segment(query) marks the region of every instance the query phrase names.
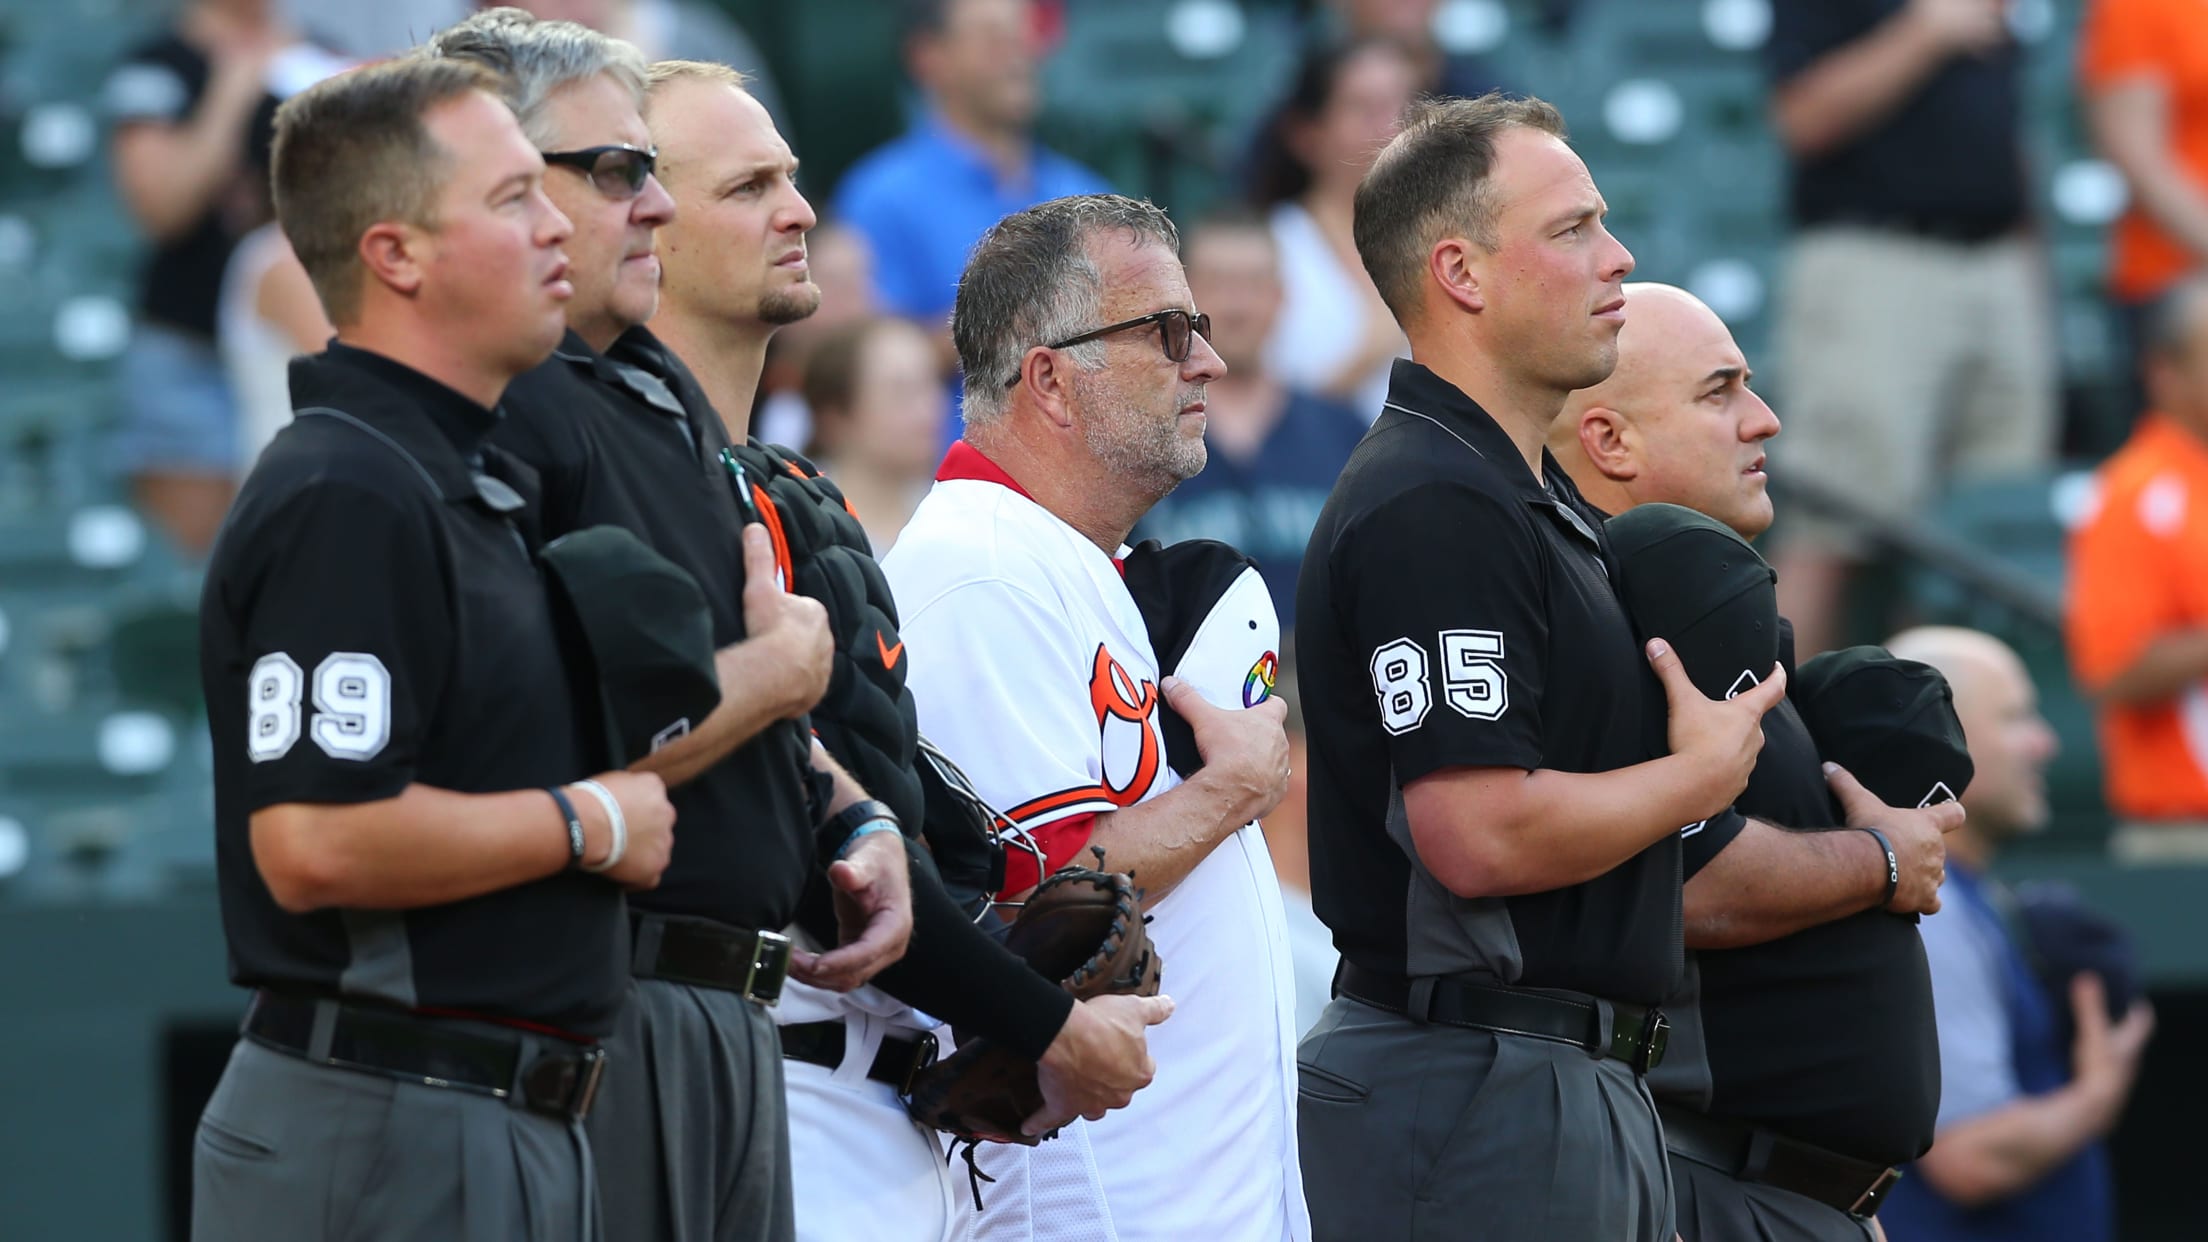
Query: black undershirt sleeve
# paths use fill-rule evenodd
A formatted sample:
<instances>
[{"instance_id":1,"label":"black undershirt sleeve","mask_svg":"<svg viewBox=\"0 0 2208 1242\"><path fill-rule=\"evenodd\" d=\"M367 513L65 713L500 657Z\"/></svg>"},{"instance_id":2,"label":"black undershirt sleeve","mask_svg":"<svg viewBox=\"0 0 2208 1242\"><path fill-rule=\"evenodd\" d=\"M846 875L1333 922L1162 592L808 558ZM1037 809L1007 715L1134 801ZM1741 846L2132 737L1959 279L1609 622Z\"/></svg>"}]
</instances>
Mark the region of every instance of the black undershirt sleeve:
<instances>
[{"instance_id":1,"label":"black undershirt sleeve","mask_svg":"<svg viewBox=\"0 0 2208 1242\"><path fill-rule=\"evenodd\" d=\"M974 1035L989 1036L1020 1055L1039 1060L1058 1034L1070 1014L1074 999L971 921L947 893L923 849L910 841L915 928L905 956L877 976L874 982L890 995L949 1023L962 1039Z\"/></svg>"}]
</instances>

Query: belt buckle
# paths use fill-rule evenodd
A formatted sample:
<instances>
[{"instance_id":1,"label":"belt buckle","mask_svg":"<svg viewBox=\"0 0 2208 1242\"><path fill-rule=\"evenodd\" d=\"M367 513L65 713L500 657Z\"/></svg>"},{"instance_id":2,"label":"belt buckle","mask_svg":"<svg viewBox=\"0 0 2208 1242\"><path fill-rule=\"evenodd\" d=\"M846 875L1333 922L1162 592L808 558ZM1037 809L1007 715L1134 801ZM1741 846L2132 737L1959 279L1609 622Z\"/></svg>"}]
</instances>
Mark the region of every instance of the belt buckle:
<instances>
[{"instance_id":1,"label":"belt buckle","mask_svg":"<svg viewBox=\"0 0 2208 1242\"><path fill-rule=\"evenodd\" d=\"M1635 1073L1644 1077L1663 1060L1667 1049L1670 1024L1660 1009L1652 1008L1644 1016L1640 1037L1640 1045L1631 1065Z\"/></svg>"},{"instance_id":2,"label":"belt buckle","mask_svg":"<svg viewBox=\"0 0 2208 1242\"><path fill-rule=\"evenodd\" d=\"M939 1044L934 1032L917 1032L914 1039L914 1052L910 1063L903 1074L897 1088L899 1096L909 1096L913 1089L914 1082L921 1073L937 1061L940 1054Z\"/></svg>"},{"instance_id":3,"label":"belt buckle","mask_svg":"<svg viewBox=\"0 0 2208 1242\"><path fill-rule=\"evenodd\" d=\"M1901 1170L1889 1167L1858 1197L1848 1210L1851 1215L1859 1217L1868 1217L1875 1214L1887 1194L1902 1176Z\"/></svg>"},{"instance_id":4,"label":"belt buckle","mask_svg":"<svg viewBox=\"0 0 2208 1242\"><path fill-rule=\"evenodd\" d=\"M777 1005L786 979L791 950L790 937L777 932L759 931L754 935L754 947L740 992L745 999L770 1007Z\"/></svg>"},{"instance_id":5,"label":"belt buckle","mask_svg":"<svg viewBox=\"0 0 2208 1242\"><path fill-rule=\"evenodd\" d=\"M582 1121L591 1109L600 1084L607 1055L602 1047L594 1045L544 1054L531 1063L521 1076L521 1102L533 1111L555 1114L574 1121Z\"/></svg>"}]
</instances>

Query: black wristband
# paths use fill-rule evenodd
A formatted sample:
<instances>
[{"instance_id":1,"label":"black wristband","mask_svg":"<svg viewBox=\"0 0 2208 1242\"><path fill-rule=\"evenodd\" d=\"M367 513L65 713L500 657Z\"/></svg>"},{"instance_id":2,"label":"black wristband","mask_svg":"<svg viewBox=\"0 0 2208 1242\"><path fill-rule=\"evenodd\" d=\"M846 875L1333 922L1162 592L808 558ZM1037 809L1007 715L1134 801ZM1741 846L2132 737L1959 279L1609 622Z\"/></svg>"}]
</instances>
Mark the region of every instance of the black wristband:
<instances>
[{"instance_id":1,"label":"black wristband","mask_svg":"<svg viewBox=\"0 0 2208 1242\"><path fill-rule=\"evenodd\" d=\"M570 854L569 867L580 867L583 861L585 846L584 826L573 805L562 789L555 785L544 789L554 801L566 821Z\"/></svg>"},{"instance_id":2,"label":"black wristband","mask_svg":"<svg viewBox=\"0 0 2208 1242\"><path fill-rule=\"evenodd\" d=\"M1883 851L1886 861L1886 881L1884 895L1879 904L1879 909L1889 907L1897 894L1899 881L1899 868L1898 857L1885 834L1877 828L1864 827L1857 830L1870 834Z\"/></svg>"},{"instance_id":3,"label":"black wristband","mask_svg":"<svg viewBox=\"0 0 2208 1242\"><path fill-rule=\"evenodd\" d=\"M837 846L836 857L841 857L844 849L850 844L856 831L874 820L885 820L902 831L902 822L889 805L878 800L869 799L855 802L829 818L822 825L824 840L835 842Z\"/></svg>"}]
</instances>

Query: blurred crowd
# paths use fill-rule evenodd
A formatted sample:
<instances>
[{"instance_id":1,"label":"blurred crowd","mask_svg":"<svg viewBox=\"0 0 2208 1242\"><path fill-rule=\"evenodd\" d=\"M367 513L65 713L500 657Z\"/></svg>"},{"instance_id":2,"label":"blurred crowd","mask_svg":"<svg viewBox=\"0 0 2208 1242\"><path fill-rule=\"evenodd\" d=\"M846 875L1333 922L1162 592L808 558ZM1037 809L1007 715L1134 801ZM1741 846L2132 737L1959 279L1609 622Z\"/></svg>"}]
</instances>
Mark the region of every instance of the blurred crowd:
<instances>
[{"instance_id":1,"label":"blurred crowd","mask_svg":"<svg viewBox=\"0 0 2208 1242\"><path fill-rule=\"evenodd\" d=\"M2050 473L2065 451L2111 451L2072 533L2065 636L2078 688L2096 707L2118 848L2143 857L2208 856L2208 284L2208 15L2197 0L2088 0L2073 63L2077 108L2099 154L2122 178L2128 204L2109 236L2106 292L2121 328L2121 446L2064 431L2049 244L2027 138L2020 0L1768 0L1767 119L1786 160L1790 238L1771 355L1778 419L1752 433L1772 440L1773 478L1802 504L1765 542L1803 658L1848 640L1850 590L1879 554L1881 531L1923 521L1954 487ZM115 181L147 244L136 329L122 366L127 407L113 452L144 512L190 555L211 545L241 472L289 414L284 365L330 333L272 218L266 187L271 115L282 98L345 66L400 50L473 7L464 0L190 0L116 67L106 87ZM1540 89L1445 42L1441 0L1319 0L1308 6L1305 52L1257 126L1237 136L1239 191L1183 226L1189 283L1228 373L1208 394L1210 465L1148 516L1135 539L1222 538L1256 556L1288 629L1301 551L1330 485L1384 400L1390 363L1408 348L1356 257L1352 194L1408 102L1421 95ZM959 427L948 314L968 247L998 217L1056 196L1114 188L1108 178L1037 140L1043 74L1073 0L925 0L897 5L908 127L829 184L805 182L821 217L807 242L822 309L775 337L750 425L809 454L843 487L879 553L893 545ZM2073 1080L2092 1084L2060 1141L2073 1153L2111 1120L2130 1084L2121 1042L2093 995L2009 1013L1985 999L1985 972L2010 970L2018 951L1977 903L1926 922L1943 1012L1971 1004L1984 1023L2085 1021L2094 1048L2054 1067L1958 1061L1948 1067L1955 1124L1966 1126ZM788 132L774 72L751 37L710 0L538 0L525 8L617 33L645 51L734 64ZM2054 740L2004 665L2005 700L1970 691L1981 786L1966 793L1982 858L2047 815L2032 796ZM1292 902L1311 1013L1325 996L1332 952L1302 893L1301 799L1293 792L1267 830ZM2014 1170L1985 1184L2011 1194L2031 1180ZM1539 16L1566 23L1574 6L1551 1ZM1910 618L1876 617L1882 635Z\"/></svg>"}]
</instances>

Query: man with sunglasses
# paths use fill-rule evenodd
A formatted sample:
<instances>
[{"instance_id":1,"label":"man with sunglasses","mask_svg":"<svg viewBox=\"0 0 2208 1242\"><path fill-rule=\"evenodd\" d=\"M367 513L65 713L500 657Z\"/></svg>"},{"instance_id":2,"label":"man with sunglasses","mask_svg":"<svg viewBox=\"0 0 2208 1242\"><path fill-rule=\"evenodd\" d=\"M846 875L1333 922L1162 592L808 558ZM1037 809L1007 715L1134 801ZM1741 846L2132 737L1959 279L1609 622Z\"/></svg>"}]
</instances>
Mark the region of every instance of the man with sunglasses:
<instances>
[{"instance_id":1,"label":"man with sunglasses","mask_svg":"<svg viewBox=\"0 0 2208 1242\"><path fill-rule=\"evenodd\" d=\"M681 369L641 325L655 310L660 276L653 232L673 216L673 203L654 177L651 139L641 116L647 69L637 49L569 22L541 22L515 9L486 10L432 38L425 52L499 68L526 134L547 157L547 191L574 222L568 332L551 359L512 386L500 441L542 476L546 538L601 524L625 527L696 578L710 604L723 698L719 709L632 762L665 777L687 832L658 889L632 904L634 985L609 1046L623 1068L608 1075L590 1130L609 1234L651 1240L789 1239L793 1230L779 1045L768 1014L787 974L832 987L854 987L902 953L911 923L905 854L897 820L826 757L804 722L827 685L829 648L822 607L781 589L767 531L749 528L720 472L721 425L710 409L677 400ZM793 950L783 934L804 889L826 871L847 943L820 955Z\"/></svg>"},{"instance_id":2,"label":"man with sunglasses","mask_svg":"<svg viewBox=\"0 0 2208 1242\"><path fill-rule=\"evenodd\" d=\"M1281 897L1255 820L1281 799L1287 780L1283 705L1254 694L1217 706L1162 668L1116 559L1137 519L1205 464L1205 385L1225 373L1189 293L1173 224L1156 206L1114 195L1064 197L1005 217L978 242L959 285L952 329L964 376L965 432L884 564L899 602L922 730L965 768L982 795L1043 849L1041 865L1013 860L1008 897L1092 848L1136 879L1179 1008L1151 1037L1157 1077L1127 1108L1035 1147L988 1146L978 1160L991 1184L973 1236L985 1239L1307 1239L1295 1145L1291 975ZM1163 761L1165 705L1191 725L1205 765L1185 782Z\"/></svg>"},{"instance_id":3,"label":"man with sunglasses","mask_svg":"<svg viewBox=\"0 0 2208 1242\"><path fill-rule=\"evenodd\" d=\"M955 1227L954 1206L966 1197L963 1172L948 1169L936 1134L915 1125L899 1099L905 1072L934 1046L935 1019L1038 1060L1046 1107L1034 1130L1123 1105L1153 1072L1143 1030L1172 1011L1166 998L1106 997L1077 1003L974 925L938 883L933 865L915 865L913 949L866 987L840 993L794 981L774 1012L781 1031L799 1238L836 1242L848 1238L934 1242ZM668 266L653 330L671 350L698 364L694 380L675 385L686 406L723 410L732 435L743 436L768 341L779 327L813 313L822 298L807 266L805 238L816 217L794 181L797 160L739 74L719 64L667 60L651 66L647 121L661 154L660 174L679 208L659 235ZM889 797L899 778L884 767L918 762L907 732L901 753L871 726L876 716L910 716L912 703L896 618L839 600L834 613L842 694L816 707L811 718L831 750L857 763L868 784ZM769 484L795 511L781 515L793 583L801 590L836 575L853 582L874 568L861 526L813 519L843 517L839 497L784 477ZM901 696L868 698L867 689L893 684ZM760 446L752 440L739 455L759 462Z\"/></svg>"}]
</instances>

